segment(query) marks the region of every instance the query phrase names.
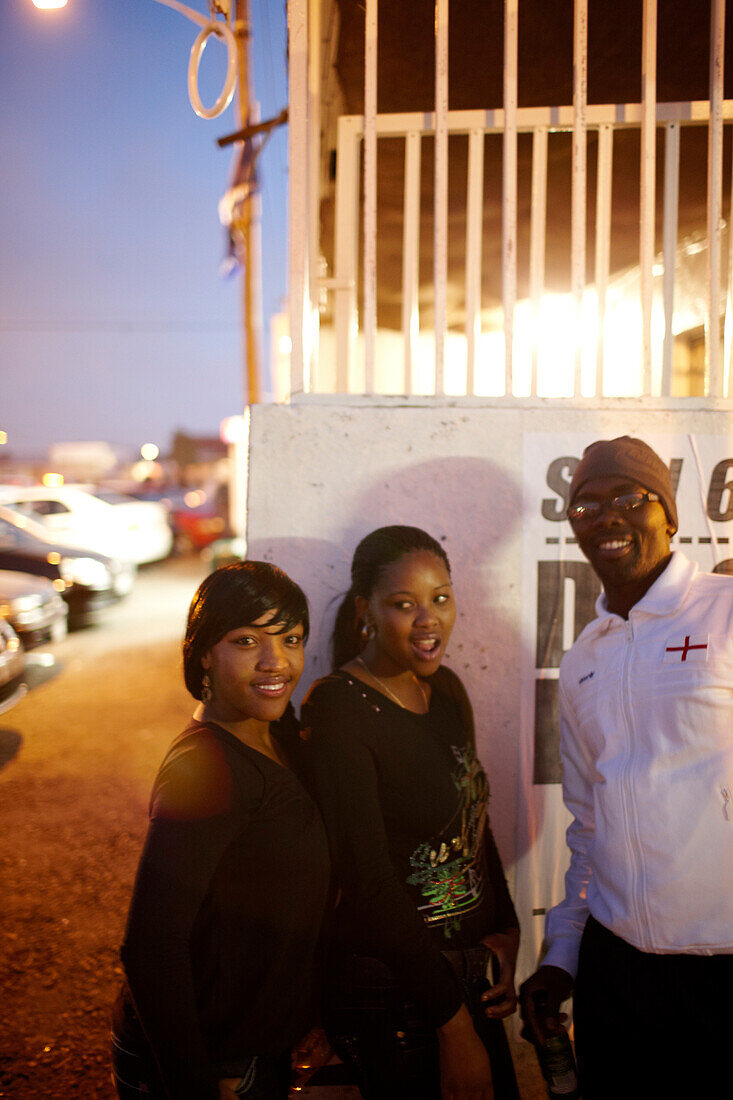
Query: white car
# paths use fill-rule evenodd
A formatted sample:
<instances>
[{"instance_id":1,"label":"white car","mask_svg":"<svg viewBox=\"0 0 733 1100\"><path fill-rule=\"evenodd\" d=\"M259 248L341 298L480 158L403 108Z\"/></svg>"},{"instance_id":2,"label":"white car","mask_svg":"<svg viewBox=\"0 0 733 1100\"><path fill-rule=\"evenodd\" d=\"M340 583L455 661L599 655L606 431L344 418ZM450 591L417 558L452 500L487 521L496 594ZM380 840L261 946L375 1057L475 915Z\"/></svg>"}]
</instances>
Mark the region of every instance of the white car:
<instances>
[{"instance_id":1,"label":"white car","mask_svg":"<svg viewBox=\"0 0 733 1100\"><path fill-rule=\"evenodd\" d=\"M41 523L47 533L54 541L81 548L87 548L112 557L142 564L165 558L172 550L173 536L165 507L155 502L143 502L115 493L74 485L65 485L58 487L35 486L31 487L7 486L0 488L0 503Z\"/></svg>"}]
</instances>

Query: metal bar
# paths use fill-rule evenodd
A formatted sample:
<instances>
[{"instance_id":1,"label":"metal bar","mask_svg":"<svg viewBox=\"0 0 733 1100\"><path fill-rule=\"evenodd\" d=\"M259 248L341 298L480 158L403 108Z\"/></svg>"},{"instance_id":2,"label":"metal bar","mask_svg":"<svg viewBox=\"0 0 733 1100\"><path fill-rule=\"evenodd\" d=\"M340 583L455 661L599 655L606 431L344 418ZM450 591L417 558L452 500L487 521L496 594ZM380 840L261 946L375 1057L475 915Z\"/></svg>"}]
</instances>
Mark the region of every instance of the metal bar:
<instances>
[{"instance_id":1,"label":"metal bar","mask_svg":"<svg viewBox=\"0 0 733 1100\"><path fill-rule=\"evenodd\" d=\"M335 204L335 258L334 319L336 350L336 393L351 393L351 377L353 369L355 340L358 329L357 281L359 246L359 165L361 120L355 125L355 116L341 116L338 121L337 138L337 170ZM291 180L291 192L297 181Z\"/></svg>"},{"instance_id":2,"label":"metal bar","mask_svg":"<svg viewBox=\"0 0 733 1100\"><path fill-rule=\"evenodd\" d=\"M548 132L546 128L540 128L533 133L531 198L530 249L530 294L532 317L532 343L530 393L534 397L537 393L537 385L539 352L538 343L541 303L544 290L546 239L547 171L548 143Z\"/></svg>"},{"instance_id":3,"label":"metal bar","mask_svg":"<svg viewBox=\"0 0 733 1100\"><path fill-rule=\"evenodd\" d=\"M363 291L364 295L363 324L365 355L365 371L364 394L373 394L375 389L375 354L377 314L376 236L377 232L377 132L376 128L377 102L378 0L366 0L365 31L365 102L364 135L364 248Z\"/></svg>"},{"instance_id":4,"label":"metal bar","mask_svg":"<svg viewBox=\"0 0 733 1100\"><path fill-rule=\"evenodd\" d=\"M532 132L543 125L551 132L572 132L574 123L574 108L569 105L555 107L518 107L516 114L517 132ZM612 124L615 129L638 128L642 118L642 105L638 103L626 104L590 104L586 106L587 129L596 128L603 124ZM448 110L448 129L451 134L468 134L472 129L481 128L487 133L503 133L505 113L502 109ZM424 134L434 133L435 112L404 112L377 114L377 131L379 136L403 137L412 130L418 130ZM674 121L684 124L706 125L709 118L709 100L657 103L656 122L660 125ZM722 115L724 121L733 121L733 99L723 100ZM359 121L359 126L363 128L363 115L346 116Z\"/></svg>"},{"instance_id":5,"label":"metal bar","mask_svg":"<svg viewBox=\"0 0 733 1100\"><path fill-rule=\"evenodd\" d=\"M448 190L448 48L449 0L435 0L435 155L434 178L434 321L435 343L435 393L442 394L446 391L444 374L447 288L447 257L448 239L447 216Z\"/></svg>"},{"instance_id":6,"label":"metal bar","mask_svg":"<svg viewBox=\"0 0 733 1100\"><path fill-rule=\"evenodd\" d=\"M321 387L319 383L319 316L320 202L320 136L321 116L320 112L321 96L321 0L316 0L308 5L309 37L309 54L308 61L309 79L308 102L309 212L308 250L310 342L307 371L311 390L318 391Z\"/></svg>"},{"instance_id":7,"label":"metal bar","mask_svg":"<svg viewBox=\"0 0 733 1100\"><path fill-rule=\"evenodd\" d=\"M652 386L652 357L651 334L655 237L655 180L656 158L656 49L657 27L657 0L644 0L643 14L641 155L640 204L640 269L641 289L643 394L650 394Z\"/></svg>"},{"instance_id":8,"label":"metal bar","mask_svg":"<svg viewBox=\"0 0 733 1100\"><path fill-rule=\"evenodd\" d=\"M575 0L574 13L574 81L573 96L574 116L572 158L571 232L571 284L575 307L575 331L573 396L581 395L582 386L582 310L585 284L586 242L586 175L587 123L586 119L587 97L587 46L588 0Z\"/></svg>"},{"instance_id":9,"label":"metal bar","mask_svg":"<svg viewBox=\"0 0 733 1100\"><path fill-rule=\"evenodd\" d=\"M516 300L517 265L517 116L518 94L518 0L504 0L504 80L503 84L504 104L503 157L503 231L502 246L504 334L505 344L505 393L510 396L513 392L513 352L514 312Z\"/></svg>"},{"instance_id":10,"label":"metal bar","mask_svg":"<svg viewBox=\"0 0 733 1100\"><path fill-rule=\"evenodd\" d=\"M724 386L724 396L730 396L733 391L733 231L730 226L729 218L729 239L728 276L725 319L724 338L725 345L724 352L724 369L726 378ZM729 201L733 210L733 163L732 165L731 184Z\"/></svg>"},{"instance_id":11,"label":"metal bar","mask_svg":"<svg viewBox=\"0 0 733 1100\"><path fill-rule=\"evenodd\" d=\"M596 192L596 229L595 280L597 303L597 332L595 396L603 396L604 386L604 353L606 304L610 265L610 246L612 211L613 127L607 123L599 127L598 136L597 183Z\"/></svg>"},{"instance_id":12,"label":"metal bar","mask_svg":"<svg viewBox=\"0 0 733 1100\"><path fill-rule=\"evenodd\" d=\"M403 211L403 261L402 284L402 325L404 356L404 394L412 394L413 364L419 328L419 240L420 218L421 142L421 134L417 131L411 131L405 138L405 167Z\"/></svg>"},{"instance_id":13,"label":"metal bar","mask_svg":"<svg viewBox=\"0 0 733 1100\"><path fill-rule=\"evenodd\" d=\"M471 130L469 140L467 202L466 231L466 320L465 324L467 352L466 394L475 393L475 369L481 330L481 266L482 260L484 137L483 129Z\"/></svg>"},{"instance_id":14,"label":"metal bar","mask_svg":"<svg viewBox=\"0 0 733 1100\"><path fill-rule=\"evenodd\" d=\"M725 0L711 0L710 60L710 112L708 146L708 321L706 331L706 362L709 381L708 392L709 396L720 396L724 390L720 358L720 306L721 284L722 218L722 169L723 135L722 105L723 99Z\"/></svg>"},{"instance_id":15,"label":"metal bar","mask_svg":"<svg viewBox=\"0 0 733 1100\"><path fill-rule=\"evenodd\" d=\"M663 288L665 324L661 392L663 396L671 396L674 341L673 325L675 276L678 226L680 143L680 126L676 123L668 123L665 127L664 223L663 228L663 247L664 265Z\"/></svg>"},{"instance_id":16,"label":"metal bar","mask_svg":"<svg viewBox=\"0 0 733 1100\"><path fill-rule=\"evenodd\" d=\"M288 5L289 83L291 101L289 119L289 154L290 176L289 203L289 256L291 364L291 393L309 392L311 379L305 376L304 367L306 356L307 334L306 324L310 309L307 278L308 266L308 185L309 181L307 108L308 86L308 0L292 0Z\"/></svg>"}]
</instances>

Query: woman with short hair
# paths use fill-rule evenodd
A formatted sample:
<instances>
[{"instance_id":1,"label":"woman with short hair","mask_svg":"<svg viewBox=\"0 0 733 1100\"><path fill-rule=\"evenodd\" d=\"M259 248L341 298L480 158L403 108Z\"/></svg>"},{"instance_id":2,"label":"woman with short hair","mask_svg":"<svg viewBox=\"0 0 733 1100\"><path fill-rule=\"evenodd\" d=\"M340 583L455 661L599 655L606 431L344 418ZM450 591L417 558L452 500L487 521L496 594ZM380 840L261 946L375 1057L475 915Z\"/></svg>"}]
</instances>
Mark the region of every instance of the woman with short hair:
<instances>
[{"instance_id":1,"label":"woman with short hair","mask_svg":"<svg viewBox=\"0 0 733 1100\"><path fill-rule=\"evenodd\" d=\"M291 1049L313 1024L311 971L329 878L327 843L319 813L296 774L301 741L290 698L302 672L309 623L306 599L299 587L277 567L264 562L240 562L218 569L204 580L191 603L183 649L184 678L189 692L200 702L190 723L170 747L156 778L150 805L150 823L137 874L122 951L126 981L115 1008L113 1059L118 1095L125 1100L140 1097L175 1100L285 1100L291 1076Z\"/></svg>"}]
</instances>

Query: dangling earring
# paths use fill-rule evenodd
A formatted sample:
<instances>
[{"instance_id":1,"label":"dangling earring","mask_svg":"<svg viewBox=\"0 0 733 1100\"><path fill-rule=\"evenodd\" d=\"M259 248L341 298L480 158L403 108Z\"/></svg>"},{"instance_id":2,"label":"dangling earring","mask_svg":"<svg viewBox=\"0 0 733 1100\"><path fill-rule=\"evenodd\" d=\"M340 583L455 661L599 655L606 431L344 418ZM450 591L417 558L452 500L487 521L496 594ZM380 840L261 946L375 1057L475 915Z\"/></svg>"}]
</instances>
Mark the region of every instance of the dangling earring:
<instances>
[{"instance_id":1,"label":"dangling earring","mask_svg":"<svg viewBox=\"0 0 733 1100\"><path fill-rule=\"evenodd\" d=\"M363 644L365 645L376 636L376 626L372 623L363 622L360 633Z\"/></svg>"},{"instance_id":2,"label":"dangling earring","mask_svg":"<svg viewBox=\"0 0 733 1100\"><path fill-rule=\"evenodd\" d=\"M210 678L208 672L205 672L202 678L201 691L201 700L204 705L208 705L212 698L212 687Z\"/></svg>"}]
</instances>

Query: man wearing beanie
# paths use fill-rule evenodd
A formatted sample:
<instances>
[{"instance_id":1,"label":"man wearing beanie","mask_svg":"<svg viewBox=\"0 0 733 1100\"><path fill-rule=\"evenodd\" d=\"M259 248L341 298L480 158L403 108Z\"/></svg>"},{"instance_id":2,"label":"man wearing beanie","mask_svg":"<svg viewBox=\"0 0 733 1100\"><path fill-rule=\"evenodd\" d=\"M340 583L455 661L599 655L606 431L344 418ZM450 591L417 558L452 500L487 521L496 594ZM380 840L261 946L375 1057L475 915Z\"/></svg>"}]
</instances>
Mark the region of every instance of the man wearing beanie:
<instances>
[{"instance_id":1,"label":"man wearing beanie","mask_svg":"<svg viewBox=\"0 0 733 1100\"><path fill-rule=\"evenodd\" d=\"M626 436L587 447L570 486L568 516L579 545L603 584L596 615L561 662L559 690L564 801L574 818L567 835L571 854L564 900L547 914L547 953L541 967L521 988L525 1035L533 1041L547 1039L561 1024L560 1003L574 991L575 1038L583 1098L706 1097L733 1081L729 1049L733 1028L733 578L704 573L669 543L679 524L668 468L645 442Z\"/></svg>"}]
</instances>

